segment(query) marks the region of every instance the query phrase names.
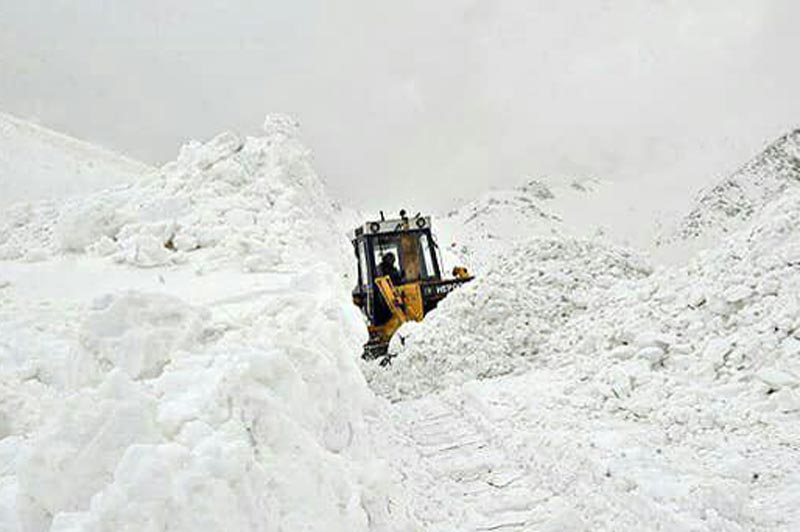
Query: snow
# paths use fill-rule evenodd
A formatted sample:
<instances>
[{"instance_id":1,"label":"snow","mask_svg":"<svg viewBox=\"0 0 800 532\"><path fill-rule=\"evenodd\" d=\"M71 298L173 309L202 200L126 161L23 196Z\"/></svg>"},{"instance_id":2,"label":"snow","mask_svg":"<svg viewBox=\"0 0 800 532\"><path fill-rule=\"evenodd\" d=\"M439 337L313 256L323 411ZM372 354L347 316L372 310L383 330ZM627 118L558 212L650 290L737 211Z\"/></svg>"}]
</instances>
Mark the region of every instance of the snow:
<instances>
[{"instance_id":1,"label":"snow","mask_svg":"<svg viewBox=\"0 0 800 532\"><path fill-rule=\"evenodd\" d=\"M466 530L489 529L488 523L510 530L544 529L795 530L800 524L795 486L800 478L796 435L800 433L800 354L797 252L799 242L800 191L789 188L761 208L740 230L681 267L658 267L651 275L621 276L612 282L589 283L585 293L554 282L553 299L525 297L534 286L518 262L501 276L489 271L482 279L448 299L425 323L409 328L388 373L368 372L376 391L399 403L392 410L399 433L386 436L386 457L398 452L405 438L417 442L405 455L406 489L413 494L411 505L432 530L446 530L451 522ZM570 300L577 295L581 307L550 327L520 327L521 316L558 316L555 295ZM514 353L525 356L525 371L501 377ZM508 471L509 485L495 479L497 471ZM555 271L570 271L569 261L557 263ZM514 250L494 263L494 267L514 256ZM539 256L533 265L548 264ZM557 239L563 250L569 240ZM575 252L574 257L599 255Z\"/></svg>"},{"instance_id":2,"label":"snow","mask_svg":"<svg viewBox=\"0 0 800 532\"><path fill-rule=\"evenodd\" d=\"M524 242L535 236L589 239L602 244L636 249L648 255L655 263L673 265L681 264L703 246L691 239L674 237L676 219L682 218L695 204L693 195L709 182L709 178L676 181L655 171L653 176L643 176L634 182L592 178L555 179L546 177L535 179L528 178L518 187L507 190L492 190L435 220L441 248L447 262L465 265L478 274L484 273L491 265L498 254L502 254L512 245Z\"/></svg>"},{"instance_id":3,"label":"snow","mask_svg":"<svg viewBox=\"0 0 800 532\"><path fill-rule=\"evenodd\" d=\"M148 268L190 261L201 262L204 268L221 267L234 260L248 271L269 271L280 267L291 268L293 262L310 261L319 243L330 251L330 258L344 256L339 248L330 246L328 235L337 213L311 169L308 150L294 138L296 125L285 116L269 117L265 127L275 131L272 136L243 139L231 132L223 133L203 144L195 142L183 147L176 162L167 164L155 178L147 176L139 182L58 203L46 202L13 206L7 214L5 227L0 226L0 257L17 258L35 249L39 258L72 252L111 257L112 261Z\"/></svg>"},{"instance_id":4,"label":"snow","mask_svg":"<svg viewBox=\"0 0 800 532\"><path fill-rule=\"evenodd\" d=\"M440 241L448 260L466 263L478 278L450 295L424 322L405 324L389 348L396 356L388 368L358 360L367 330L350 301L352 254L344 232L363 216L331 201L292 119L268 116L262 136L244 138L230 131L186 147L157 173L138 172L124 184L75 196L15 204L0 214L0 530L16 531L296 530L397 532L614 530L789 531L800 528L798 438L800 431L800 192L789 177L790 134L732 179L750 186L748 216L704 216L713 246L680 265L646 258L656 247L661 221L646 205L616 210L610 198L645 194L614 183L586 180L560 187L533 180L514 190L491 192L442 219ZM677 253L695 245L682 237L663 249Z\"/></svg>"},{"instance_id":5,"label":"snow","mask_svg":"<svg viewBox=\"0 0 800 532\"><path fill-rule=\"evenodd\" d=\"M1 263L0 356L2 481L0 485L0 521L4 530L51 531L124 530L411 530L401 495L393 488L392 471L373 455L364 417L376 402L355 363L366 335L357 310L350 304L343 263L348 244L336 220L340 214L309 164L309 152L298 142L296 125L282 116L267 119L264 137L243 139L227 132L206 143L192 143L156 177L84 196L12 207L6 214L5 246L23 250L37 246L38 263L19 258Z\"/></svg>"},{"instance_id":6,"label":"snow","mask_svg":"<svg viewBox=\"0 0 800 532\"><path fill-rule=\"evenodd\" d=\"M779 138L732 175L699 194L690 212L681 219L678 226L664 239L665 243L683 240L694 244L695 248L701 249L721 236L735 231L773 201L781 197L786 190L794 188L800 183L800 130L795 130Z\"/></svg>"},{"instance_id":7,"label":"snow","mask_svg":"<svg viewBox=\"0 0 800 532\"><path fill-rule=\"evenodd\" d=\"M59 199L69 196L86 193L118 184L128 182L156 171L152 167L85 142L0 112L0 208L4 209L16 202L28 202L49 199Z\"/></svg>"},{"instance_id":8,"label":"snow","mask_svg":"<svg viewBox=\"0 0 800 532\"><path fill-rule=\"evenodd\" d=\"M374 390L392 399L420 395L479 377L485 378L525 370L529 359L537 354L549 335L563 327L572 316L582 312L591 299L621 279L636 279L649 273L650 265L627 250L607 247L583 240L555 238L539 238L516 246L500 256L491 268L473 282L452 294L420 324L408 324L399 330L389 351L396 356L390 368L384 369L369 363L362 365Z\"/></svg>"}]
</instances>

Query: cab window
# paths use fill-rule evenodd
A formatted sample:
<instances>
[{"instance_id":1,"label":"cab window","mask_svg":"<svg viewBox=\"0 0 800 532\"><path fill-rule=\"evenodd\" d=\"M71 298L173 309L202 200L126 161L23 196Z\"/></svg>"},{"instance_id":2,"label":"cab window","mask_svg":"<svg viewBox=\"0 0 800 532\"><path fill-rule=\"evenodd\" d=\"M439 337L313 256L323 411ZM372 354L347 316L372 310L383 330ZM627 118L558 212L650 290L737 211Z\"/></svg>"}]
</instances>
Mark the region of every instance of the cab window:
<instances>
[{"instance_id":1,"label":"cab window","mask_svg":"<svg viewBox=\"0 0 800 532\"><path fill-rule=\"evenodd\" d=\"M367 287L368 283L368 268L366 250L366 242L362 239L358 244L358 250L359 260L358 264L359 274L359 284L363 287Z\"/></svg>"}]
</instances>

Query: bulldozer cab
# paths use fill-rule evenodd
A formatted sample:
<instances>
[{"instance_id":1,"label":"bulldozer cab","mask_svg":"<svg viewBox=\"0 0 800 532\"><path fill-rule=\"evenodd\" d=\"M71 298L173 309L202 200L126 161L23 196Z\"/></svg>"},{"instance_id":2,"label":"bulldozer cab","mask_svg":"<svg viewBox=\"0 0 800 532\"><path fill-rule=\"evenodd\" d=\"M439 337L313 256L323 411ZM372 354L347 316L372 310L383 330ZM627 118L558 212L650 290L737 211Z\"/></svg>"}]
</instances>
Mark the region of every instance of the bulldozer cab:
<instances>
[{"instance_id":1,"label":"bulldozer cab","mask_svg":"<svg viewBox=\"0 0 800 532\"><path fill-rule=\"evenodd\" d=\"M376 279L387 272L381 272L381 265L387 255L394 255L399 279L392 280L400 286L411 283L429 283L441 280L442 276L439 258L430 228L430 217L418 217L413 219L404 218L371 222L354 230L353 246L358 261L358 281L353 293L354 302L361 308L372 325L379 325L388 320L390 315L375 283Z\"/></svg>"},{"instance_id":2,"label":"bulldozer cab","mask_svg":"<svg viewBox=\"0 0 800 532\"><path fill-rule=\"evenodd\" d=\"M454 278L444 279L438 250L431 231L431 218L418 215L409 219L402 210L399 219L388 220L382 215L379 221L368 222L354 230L351 238L357 261L357 284L353 291L353 301L362 311L368 322L370 341L365 345L364 358L375 358L387 356L389 342L396 331L407 321L419 321L453 290L472 279L465 268L454 268Z\"/></svg>"}]
</instances>

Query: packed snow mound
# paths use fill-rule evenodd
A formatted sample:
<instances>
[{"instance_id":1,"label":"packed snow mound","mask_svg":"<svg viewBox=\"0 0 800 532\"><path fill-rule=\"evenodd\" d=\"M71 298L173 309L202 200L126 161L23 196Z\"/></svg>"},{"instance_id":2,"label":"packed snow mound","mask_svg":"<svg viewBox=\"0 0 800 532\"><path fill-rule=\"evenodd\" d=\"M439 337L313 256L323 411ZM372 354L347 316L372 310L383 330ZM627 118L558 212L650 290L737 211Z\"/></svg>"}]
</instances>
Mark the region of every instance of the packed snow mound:
<instances>
[{"instance_id":1,"label":"packed snow mound","mask_svg":"<svg viewBox=\"0 0 800 532\"><path fill-rule=\"evenodd\" d=\"M800 128L778 139L738 171L701 195L692 210L681 222L675 238L687 240L702 238L709 239L733 232L757 214L767 205L789 189L800 185Z\"/></svg>"},{"instance_id":2,"label":"packed snow mound","mask_svg":"<svg viewBox=\"0 0 800 532\"><path fill-rule=\"evenodd\" d=\"M718 475L728 475L730 500L716 517L722 529L796 530L800 525L800 509L796 488L800 472L796 442L800 424L800 189L791 189L759 212L751 223L712 250L700 254L687 267L661 270L649 277L626 285L618 285L590 300L586 311L574 316L548 339L535 363L561 372L571 381L569 402L597 415L611 415L646 426L663 435L666 444L705 454Z\"/></svg>"},{"instance_id":3,"label":"packed snow mound","mask_svg":"<svg viewBox=\"0 0 800 532\"><path fill-rule=\"evenodd\" d=\"M298 140L298 127L292 120L283 116L269 116L264 125L265 137L243 139L232 133L224 133L205 143L192 142L182 148L177 160L164 166L157 177L66 201L15 205L0 221L0 260L22 258L35 261L59 253L85 253L111 257L114 261L141 267L152 267L194 261L207 268L233 261L247 271L268 271L306 262L320 251L315 247L322 245L333 260L345 260L341 249L330 236L337 212L312 167L309 150Z\"/></svg>"},{"instance_id":4,"label":"packed snow mound","mask_svg":"<svg viewBox=\"0 0 800 532\"><path fill-rule=\"evenodd\" d=\"M448 259L459 262L478 272L483 272L491 264L493 256L535 236L552 236L564 233L563 218L559 201L579 195L582 200L601 184L593 180L575 181L568 187L553 187L540 180L533 179L513 189L491 191L478 198L448 213L442 219L438 233L443 250L448 254Z\"/></svg>"},{"instance_id":5,"label":"packed snow mound","mask_svg":"<svg viewBox=\"0 0 800 532\"><path fill-rule=\"evenodd\" d=\"M393 493L384 465L373 463L363 428L365 411L373 401L355 360L366 335L359 315L349 302L338 271L318 263L297 279L295 286L223 336L214 335L205 310L159 294L123 293L98 300L87 310L70 349L72 362L59 368L80 377L74 382L60 377L54 387L20 370L4 373L1 388L41 397L3 396L5 426L0 445L11 453L10 471L0 473L0 517L8 530L52 531L261 530L316 530L323 531L410 530L410 525L403 519L399 494ZM32 425L20 417L35 417ZM27 408L11 410L15 403Z\"/></svg>"},{"instance_id":6,"label":"packed snow mound","mask_svg":"<svg viewBox=\"0 0 800 532\"><path fill-rule=\"evenodd\" d=\"M524 369L553 333L572 317L586 310L589 301L619 282L642 278L651 272L644 260L625 250L576 239L541 238L519 245L498 259L488 271L474 281L449 295L423 322L405 325L395 336L390 351L397 356L386 370L368 362L364 367L373 388L379 393L393 399L412 397L477 378L488 378Z\"/></svg>"},{"instance_id":7,"label":"packed snow mound","mask_svg":"<svg viewBox=\"0 0 800 532\"><path fill-rule=\"evenodd\" d=\"M205 144L191 143L158 177L85 197L11 208L3 236L3 248L26 250L17 260L51 260L52 269L67 271L88 264L124 284L163 276L202 292L209 278L195 273L220 267L212 279L238 291L220 298L218 286L206 297L188 293L179 298L164 293L120 290L87 302L13 300L14 286L0 291L0 529L19 532L252 530L256 531L383 532L415 530L385 463L375 460L364 418L376 403L356 363L367 331L341 276L349 245L336 223L338 214L310 165L308 151L297 141L294 121L272 116L265 124L265 137L243 139L226 133ZM172 268L172 264L188 260L194 268ZM246 292L239 289L257 281L266 283ZM119 263L155 269L120 267ZM91 254L115 257L111 262Z\"/></svg>"},{"instance_id":8,"label":"packed snow mound","mask_svg":"<svg viewBox=\"0 0 800 532\"><path fill-rule=\"evenodd\" d=\"M5 208L15 202L55 199L73 195L85 194L117 184L131 182L156 172L155 168L88 143L0 112L0 208Z\"/></svg>"}]
</instances>

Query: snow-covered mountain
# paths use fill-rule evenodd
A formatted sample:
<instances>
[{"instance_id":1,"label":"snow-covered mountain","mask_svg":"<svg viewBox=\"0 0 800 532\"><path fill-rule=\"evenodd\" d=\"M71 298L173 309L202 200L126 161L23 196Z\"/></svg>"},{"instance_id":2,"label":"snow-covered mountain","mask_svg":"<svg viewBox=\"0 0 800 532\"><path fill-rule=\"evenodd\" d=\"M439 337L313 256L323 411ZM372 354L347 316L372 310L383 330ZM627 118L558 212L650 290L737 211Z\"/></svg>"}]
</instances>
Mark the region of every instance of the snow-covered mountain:
<instances>
[{"instance_id":1,"label":"snow-covered mountain","mask_svg":"<svg viewBox=\"0 0 800 532\"><path fill-rule=\"evenodd\" d=\"M721 235L733 232L788 190L800 186L800 128L786 134L774 142L735 173L701 194L697 199L693 208L682 220L673 239L694 240L709 242Z\"/></svg>"},{"instance_id":2,"label":"snow-covered mountain","mask_svg":"<svg viewBox=\"0 0 800 532\"><path fill-rule=\"evenodd\" d=\"M700 184L666 179L655 174L633 181L618 181L591 179L575 180L567 183L551 184L541 180L532 180L517 188L491 191L436 220L441 246L447 260L461 263L478 271L485 271L495 255L511 249L514 245L534 237L563 236L598 240L613 246L628 247L650 255L659 262L674 264L688 257L682 243L667 250L660 244L665 228L673 227L676 220L687 211Z\"/></svg>"},{"instance_id":3,"label":"snow-covered mountain","mask_svg":"<svg viewBox=\"0 0 800 532\"><path fill-rule=\"evenodd\" d=\"M0 209L14 202L58 198L97 190L118 184L132 182L155 172L154 168L97 146L0 112Z\"/></svg>"},{"instance_id":4,"label":"snow-covered mountain","mask_svg":"<svg viewBox=\"0 0 800 532\"><path fill-rule=\"evenodd\" d=\"M516 243L537 236L550 236L569 232L575 223L571 220L574 204L590 204L604 184L594 180L574 181L570 185L551 186L540 180L531 180L514 189L493 190L437 219L436 223L439 244L449 261L456 261L479 271L485 268L493 256L512 247Z\"/></svg>"}]
</instances>

